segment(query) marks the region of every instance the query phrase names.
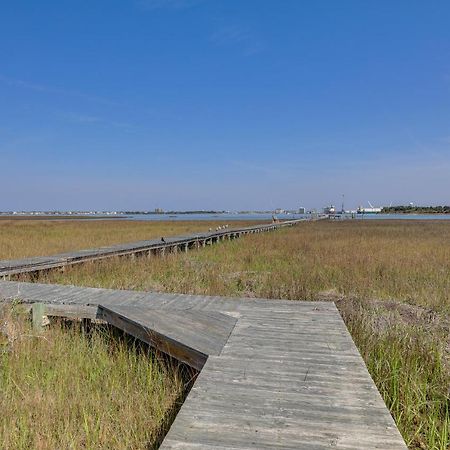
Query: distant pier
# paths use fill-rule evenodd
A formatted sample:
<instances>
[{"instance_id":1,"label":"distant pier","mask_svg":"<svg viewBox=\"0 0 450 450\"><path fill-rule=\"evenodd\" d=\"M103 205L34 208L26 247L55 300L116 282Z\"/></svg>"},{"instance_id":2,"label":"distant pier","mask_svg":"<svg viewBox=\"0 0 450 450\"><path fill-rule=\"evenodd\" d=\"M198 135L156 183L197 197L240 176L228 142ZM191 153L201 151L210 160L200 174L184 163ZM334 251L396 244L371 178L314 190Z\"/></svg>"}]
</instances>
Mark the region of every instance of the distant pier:
<instances>
[{"instance_id":1,"label":"distant pier","mask_svg":"<svg viewBox=\"0 0 450 450\"><path fill-rule=\"evenodd\" d=\"M164 450L203 450L296 449L323 450L333 448L347 450L406 450L406 446L367 369L336 307L333 302L295 301L167 294L32 283L5 280L23 273L35 273L85 262L126 255L151 255L203 247L225 239L233 239L248 234L272 231L301 223L304 219L197 234L125 244L51 256L0 262L0 300L7 302L20 302L30 307L35 327L39 328L49 316L101 320L145 342L160 351L193 368L198 374L193 386L161 445Z\"/></svg>"},{"instance_id":2,"label":"distant pier","mask_svg":"<svg viewBox=\"0 0 450 450\"><path fill-rule=\"evenodd\" d=\"M34 274L58 268L62 269L67 266L114 257L139 255L144 256L160 255L169 252L175 252L182 251L186 252L190 249L204 247L223 240L235 239L248 234L267 232L287 227L291 227L305 221L318 219L298 219L294 220L236 228L226 228L209 232L195 233L185 236L165 237L164 242L160 239L147 240L129 243L63 253L51 256L43 256L26 258L15 260L0 260L0 278L5 280L24 273Z\"/></svg>"}]
</instances>

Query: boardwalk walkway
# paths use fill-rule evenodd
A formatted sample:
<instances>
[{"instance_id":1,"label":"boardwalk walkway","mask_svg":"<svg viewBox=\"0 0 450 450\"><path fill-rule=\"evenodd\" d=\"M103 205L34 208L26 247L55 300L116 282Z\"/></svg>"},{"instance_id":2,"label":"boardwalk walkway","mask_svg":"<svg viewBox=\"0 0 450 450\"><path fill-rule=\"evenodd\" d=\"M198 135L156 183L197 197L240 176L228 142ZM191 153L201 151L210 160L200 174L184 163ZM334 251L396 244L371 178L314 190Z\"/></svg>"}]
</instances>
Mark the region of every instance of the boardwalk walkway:
<instances>
[{"instance_id":1,"label":"boardwalk walkway","mask_svg":"<svg viewBox=\"0 0 450 450\"><path fill-rule=\"evenodd\" d=\"M16 260L0 260L0 279L9 279L13 276L25 273L34 273L86 262L113 257L130 255L159 254L166 252L187 251L192 248L203 247L225 239L235 239L243 235L271 231L286 227L290 227L305 221L318 219L298 219L279 223L261 224L238 228L222 229L217 231L197 233L184 236L166 237L164 243L159 239L140 241L136 242L70 252L49 256L32 257Z\"/></svg>"},{"instance_id":2,"label":"boardwalk walkway","mask_svg":"<svg viewBox=\"0 0 450 450\"><path fill-rule=\"evenodd\" d=\"M47 303L47 314L101 318L201 370L195 383L163 442L161 449L262 449L361 449L406 450L405 445L352 340L334 304L330 302L310 302L214 297L138 292L2 281L0 285L0 300L20 299L28 303Z\"/></svg>"}]
</instances>

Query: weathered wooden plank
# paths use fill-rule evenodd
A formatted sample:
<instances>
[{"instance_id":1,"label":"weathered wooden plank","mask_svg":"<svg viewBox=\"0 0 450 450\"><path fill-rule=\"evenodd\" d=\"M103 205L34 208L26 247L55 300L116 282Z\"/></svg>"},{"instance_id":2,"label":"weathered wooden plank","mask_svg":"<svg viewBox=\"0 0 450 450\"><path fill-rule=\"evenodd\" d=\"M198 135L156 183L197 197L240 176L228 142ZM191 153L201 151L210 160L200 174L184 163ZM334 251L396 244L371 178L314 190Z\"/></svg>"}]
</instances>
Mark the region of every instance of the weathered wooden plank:
<instances>
[{"instance_id":1,"label":"weathered wooden plank","mask_svg":"<svg viewBox=\"0 0 450 450\"><path fill-rule=\"evenodd\" d=\"M194 233L189 235L183 236L168 237L165 244L161 244L161 240L145 240L129 243L117 244L98 248L77 250L78 251L67 252L51 256L33 257L16 260L12 260L0 261L0 277L10 275L16 275L21 273L36 272L43 270L56 268L88 261L93 261L116 256L122 256L145 252L155 248L161 248L175 246L179 246L188 249L191 244L195 244L200 239L207 239L216 240L228 234L233 232L237 234L252 231L267 231L277 228L282 228L288 225L290 226L304 221L307 219L298 219L277 224L260 224L252 226L234 229L217 231L209 233Z\"/></svg>"},{"instance_id":2,"label":"weathered wooden plank","mask_svg":"<svg viewBox=\"0 0 450 450\"><path fill-rule=\"evenodd\" d=\"M218 355L226 342L236 322L235 318L216 312L186 311L158 310L142 307L114 306L109 306L108 309L116 312L136 322L145 327L150 328L168 335L174 339L181 340L186 343L209 355ZM100 312L105 308L101 304Z\"/></svg>"},{"instance_id":3,"label":"weathered wooden plank","mask_svg":"<svg viewBox=\"0 0 450 450\"><path fill-rule=\"evenodd\" d=\"M99 304L97 316L201 371L162 445L161 449L325 449L329 448L406 450L405 445L352 340L335 306L326 302L304 302L195 296L176 294L160 294L64 286L36 285L28 283L0 282L0 298L19 292L25 301L35 302L50 299L55 310L68 308L88 308L91 313Z\"/></svg>"},{"instance_id":4,"label":"weathered wooden plank","mask_svg":"<svg viewBox=\"0 0 450 450\"><path fill-rule=\"evenodd\" d=\"M203 367L207 359L207 355L187 346L180 342L171 339L161 334L149 329L144 328L135 322L128 319L114 312L105 309L100 312L99 317L104 320L131 335L145 342L159 350L199 370Z\"/></svg>"},{"instance_id":5,"label":"weathered wooden plank","mask_svg":"<svg viewBox=\"0 0 450 450\"><path fill-rule=\"evenodd\" d=\"M325 318L331 313L325 307L323 311L312 309L295 314L287 304L286 310L271 315L271 319L258 320L259 309L244 310L220 356L209 358L167 436L162 448L194 448L198 446L246 448L314 448L318 445L324 447L401 449L406 448L367 370L348 333L342 333L343 322L335 310L336 320L323 326L316 319L323 313Z\"/></svg>"},{"instance_id":6,"label":"weathered wooden plank","mask_svg":"<svg viewBox=\"0 0 450 450\"><path fill-rule=\"evenodd\" d=\"M98 308L97 306L75 305L44 304L45 315L50 316L61 317L65 317L71 319L97 319L97 312Z\"/></svg>"},{"instance_id":7,"label":"weathered wooden plank","mask_svg":"<svg viewBox=\"0 0 450 450\"><path fill-rule=\"evenodd\" d=\"M188 312L149 310L141 308L117 306L113 307L107 307L100 305L98 311L98 317L150 344L159 350L199 370L202 368L207 358L211 354L218 355L229 336L237 320L226 315L224 321L211 320L213 312L205 315L200 312ZM215 313L216 317L221 313Z\"/></svg>"}]
</instances>

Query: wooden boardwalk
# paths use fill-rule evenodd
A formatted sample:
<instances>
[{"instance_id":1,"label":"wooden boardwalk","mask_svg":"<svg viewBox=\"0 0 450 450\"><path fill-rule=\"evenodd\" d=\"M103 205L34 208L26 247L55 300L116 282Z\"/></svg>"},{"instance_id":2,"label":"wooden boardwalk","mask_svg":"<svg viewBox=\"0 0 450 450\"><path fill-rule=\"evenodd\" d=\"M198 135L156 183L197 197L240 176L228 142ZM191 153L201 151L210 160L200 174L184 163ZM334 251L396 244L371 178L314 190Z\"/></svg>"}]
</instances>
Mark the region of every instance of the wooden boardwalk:
<instances>
[{"instance_id":1,"label":"wooden boardwalk","mask_svg":"<svg viewBox=\"0 0 450 450\"><path fill-rule=\"evenodd\" d=\"M297 219L295 220L266 224L261 224L238 228L225 228L217 231L197 233L184 236L166 237L164 243L159 239L141 241L96 248L63 253L51 256L30 257L17 260L0 260L0 279L9 279L13 276L25 273L35 273L91 261L120 256L162 254L166 252L187 251L193 248L197 248L212 244L222 240L239 238L243 235L271 231L286 227L290 227L304 221L317 219Z\"/></svg>"},{"instance_id":2,"label":"wooden boardwalk","mask_svg":"<svg viewBox=\"0 0 450 450\"><path fill-rule=\"evenodd\" d=\"M361 449L406 450L405 445L352 340L333 302L311 302L213 297L172 294L162 294L4 281L0 283L0 298L6 300L19 299L28 303L46 303L46 314L101 318L201 370L195 383L164 440L161 449L262 449Z\"/></svg>"}]
</instances>

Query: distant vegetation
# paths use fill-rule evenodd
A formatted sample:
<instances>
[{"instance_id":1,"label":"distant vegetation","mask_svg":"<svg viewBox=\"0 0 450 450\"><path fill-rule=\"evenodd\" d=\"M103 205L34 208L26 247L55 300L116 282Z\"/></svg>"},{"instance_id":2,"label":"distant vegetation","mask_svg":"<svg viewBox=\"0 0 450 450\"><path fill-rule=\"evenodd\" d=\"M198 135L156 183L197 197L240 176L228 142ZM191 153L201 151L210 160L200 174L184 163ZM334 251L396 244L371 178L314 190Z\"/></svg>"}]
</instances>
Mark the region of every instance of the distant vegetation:
<instances>
[{"instance_id":1,"label":"distant vegetation","mask_svg":"<svg viewBox=\"0 0 450 450\"><path fill-rule=\"evenodd\" d=\"M394 221L346 221L306 223L290 229L268 234L251 235L239 240L226 242L197 251L158 258L129 260L116 259L68 268L64 274L54 271L41 281L103 287L201 294L277 298L297 300L306 299L326 299L335 301L381 393L410 449L447 450L449 444L450 328L450 247L443 244L450 241L450 222Z\"/></svg>"},{"instance_id":2,"label":"distant vegetation","mask_svg":"<svg viewBox=\"0 0 450 450\"><path fill-rule=\"evenodd\" d=\"M179 215L200 214L221 214L226 213L226 211L204 210L177 211L165 211L161 210L149 211L141 211L135 210L137 211L124 211L123 214L128 215L152 215L156 214L158 215L162 214L167 215Z\"/></svg>"},{"instance_id":3,"label":"distant vegetation","mask_svg":"<svg viewBox=\"0 0 450 450\"><path fill-rule=\"evenodd\" d=\"M403 214L401 213L410 214L450 214L450 206L417 206L409 205L405 206L401 205L399 206L395 206L383 207L382 213L387 214L392 213Z\"/></svg>"},{"instance_id":4,"label":"distant vegetation","mask_svg":"<svg viewBox=\"0 0 450 450\"><path fill-rule=\"evenodd\" d=\"M25 219L17 220L0 220L0 259L14 259L33 256L45 256L63 252L104 246L121 243L152 239L159 239L163 236L180 235L201 231L205 232L210 228L214 229L219 225L223 225L224 221L132 221L123 219L119 220L98 221L94 220L85 221L81 220L59 221ZM239 226L259 223L255 221L239 221Z\"/></svg>"}]
</instances>

